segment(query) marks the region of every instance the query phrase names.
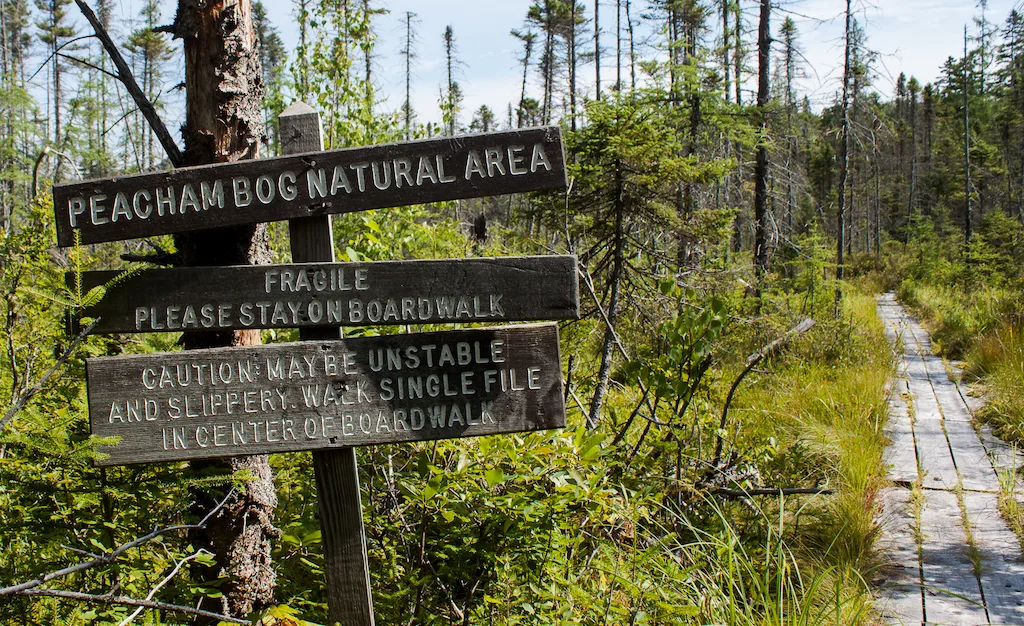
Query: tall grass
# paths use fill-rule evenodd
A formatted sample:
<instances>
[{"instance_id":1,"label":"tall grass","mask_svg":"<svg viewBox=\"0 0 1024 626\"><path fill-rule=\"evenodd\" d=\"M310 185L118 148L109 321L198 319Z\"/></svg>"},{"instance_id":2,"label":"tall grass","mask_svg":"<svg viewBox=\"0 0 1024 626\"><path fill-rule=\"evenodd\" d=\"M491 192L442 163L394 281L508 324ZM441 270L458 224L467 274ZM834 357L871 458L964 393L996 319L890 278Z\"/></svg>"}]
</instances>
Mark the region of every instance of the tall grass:
<instances>
[{"instance_id":1,"label":"tall grass","mask_svg":"<svg viewBox=\"0 0 1024 626\"><path fill-rule=\"evenodd\" d=\"M990 287L982 286L968 291L959 287L903 282L898 293L899 299L913 310L928 328L932 335L932 339L942 355L952 359L964 359L975 346L980 338L1006 324L1022 320L1021 295L1016 291L1000 287Z\"/></svg>"},{"instance_id":2,"label":"tall grass","mask_svg":"<svg viewBox=\"0 0 1024 626\"><path fill-rule=\"evenodd\" d=\"M988 401L979 414L982 419L992 424L1001 438L1014 442L1018 445L1024 445L1024 362L1024 325L1006 324L983 336L968 354L967 373L984 381Z\"/></svg>"},{"instance_id":3,"label":"tall grass","mask_svg":"<svg viewBox=\"0 0 1024 626\"><path fill-rule=\"evenodd\" d=\"M882 431L887 417L886 387L892 373L893 359L875 310L874 298L862 293L849 293L844 301L844 317L839 320L819 319L818 327L791 349L784 362L772 365L773 372L751 383L737 400L748 447L758 440L776 441L774 475L764 479L782 485L814 483L835 490L832 495L801 500L791 497L787 513L782 507L772 517L777 521L765 534L763 551L774 550L771 563L777 573L788 568L797 581L787 592L802 594L799 602L784 593L776 598L775 605L788 607L782 619L765 623L827 623L846 624L869 623L870 581L879 564L875 548L880 532L876 522L877 494L885 483L882 456L887 442ZM822 611L827 604L833 611Z\"/></svg>"},{"instance_id":4,"label":"tall grass","mask_svg":"<svg viewBox=\"0 0 1024 626\"><path fill-rule=\"evenodd\" d=\"M722 523L721 530L714 533L688 524L685 528L697 538L677 545L675 549L682 561L701 565L690 570L689 587L700 601L695 615L696 623L719 623L734 626L798 626L859 624L868 617L868 599L863 592L865 582L856 568L839 566L823 567L809 566L791 546L792 529L788 528L788 516L786 504L779 498L776 516L760 512L758 522L764 529L762 541L752 545L739 536L723 510L712 505Z\"/></svg>"}]
</instances>

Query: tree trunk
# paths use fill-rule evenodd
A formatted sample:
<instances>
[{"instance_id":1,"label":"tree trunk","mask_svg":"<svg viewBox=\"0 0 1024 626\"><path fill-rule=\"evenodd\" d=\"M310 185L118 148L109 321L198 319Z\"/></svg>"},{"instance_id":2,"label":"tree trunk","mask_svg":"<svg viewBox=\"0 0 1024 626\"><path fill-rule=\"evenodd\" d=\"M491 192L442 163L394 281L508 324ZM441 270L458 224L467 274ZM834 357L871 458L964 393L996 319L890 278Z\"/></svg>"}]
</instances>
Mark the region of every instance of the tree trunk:
<instances>
[{"instance_id":1,"label":"tree trunk","mask_svg":"<svg viewBox=\"0 0 1024 626\"><path fill-rule=\"evenodd\" d=\"M917 151L916 128L916 91L911 89L910 94L911 98L910 107L910 129L911 143L910 152L911 156L910 169L908 212L908 232L911 227L915 216L916 198L917 174Z\"/></svg>"},{"instance_id":2,"label":"tree trunk","mask_svg":"<svg viewBox=\"0 0 1024 626\"><path fill-rule=\"evenodd\" d=\"M740 0L736 0L734 15L734 26L733 33L735 44L733 48L735 77L735 101L737 105L742 105L742 96L741 92L743 55L742 42L742 25L741 21L742 17L741 12Z\"/></svg>"},{"instance_id":3,"label":"tree trunk","mask_svg":"<svg viewBox=\"0 0 1024 626\"><path fill-rule=\"evenodd\" d=\"M594 0L594 37L595 73L595 99L601 101L601 60L599 10L600 0ZM573 0L574 14L573 27L575 30L575 0Z\"/></svg>"},{"instance_id":4,"label":"tree trunk","mask_svg":"<svg viewBox=\"0 0 1024 626\"><path fill-rule=\"evenodd\" d=\"M257 40L249 0L180 0L173 28L175 36L184 41L186 85L185 160L190 165L258 158L263 131L262 108L263 88ZM273 525L274 508L277 502L268 456L253 456L191 464L198 470L212 467L247 473L250 478L205 530L196 533L192 540L216 554L219 570L213 574L227 579L220 600L202 599L201 607L241 617L272 603L276 579L271 560L271 541L280 533ZM175 235L181 266L199 266L246 264L266 264L271 262L265 224ZM183 333L181 342L186 349L233 345L257 345L260 341L259 330L245 330L233 332ZM195 510L206 511L220 494L203 491L195 494Z\"/></svg>"},{"instance_id":5,"label":"tree trunk","mask_svg":"<svg viewBox=\"0 0 1024 626\"><path fill-rule=\"evenodd\" d=\"M760 127L756 160L754 201L755 223L754 264L758 278L762 277L768 272L769 250L767 235L770 225L767 205L768 191L767 108L769 102L770 70L770 20L771 4L770 0L761 0L758 40L758 63L759 73L757 103Z\"/></svg>"},{"instance_id":6,"label":"tree trunk","mask_svg":"<svg viewBox=\"0 0 1024 626\"><path fill-rule=\"evenodd\" d=\"M849 173L849 154L850 150L849 133L849 86L851 73L852 57L851 27L852 23L851 0L846 0L845 23L844 66L841 113L840 177L838 195L837 224L837 255L835 301L834 312L837 318L839 316L842 298L842 281L844 277L844 263L846 228L846 191Z\"/></svg>"},{"instance_id":7,"label":"tree trunk","mask_svg":"<svg viewBox=\"0 0 1024 626\"><path fill-rule=\"evenodd\" d=\"M636 86L636 63L635 36L634 27L631 16L631 0L625 0L625 11L629 36L630 75L631 79L631 90L635 92Z\"/></svg>"},{"instance_id":8,"label":"tree trunk","mask_svg":"<svg viewBox=\"0 0 1024 626\"><path fill-rule=\"evenodd\" d=\"M969 130L969 70L967 48L967 29L965 25L964 34L963 85L963 128L964 150L964 165L965 171L964 175L965 209L965 242L971 242L973 232L972 215L970 165L970 158L969 151L970 147Z\"/></svg>"},{"instance_id":9,"label":"tree trunk","mask_svg":"<svg viewBox=\"0 0 1024 626\"><path fill-rule=\"evenodd\" d=\"M607 326L602 347L597 383L587 421L587 428L592 429L597 428L600 422L600 415L610 378L615 338L615 330L623 269L625 265L625 233L623 197L622 163L616 163L616 173L615 230L612 270L610 276L610 289L607 313Z\"/></svg>"},{"instance_id":10,"label":"tree trunk","mask_svg":"<svg viewBox=\"0 0 1024 626\"><path fill-rule=\"evenodd\" d=\"M570 20L569 39L568 43L569 83L570 115L570 128L574 133L576 130L576 106L577 46L576 42L577 28L576 22L577 18L577 5L576 0L572 0L570 12Z\"/></svg>"},{"instance_id":11,"label":"tree trunk","mask_svg":"<svg viewBox=\"0 0 1024 626\"><path fill-rule=\"evenodd\" d=\"M722 36L723 41L722 60L722 68L724 87L724 100L729 101L731 94L730 71L731 71L730 58L730 47L731 45L729 27L729 0L721 0Z\"/></svg>"}]
</instances>

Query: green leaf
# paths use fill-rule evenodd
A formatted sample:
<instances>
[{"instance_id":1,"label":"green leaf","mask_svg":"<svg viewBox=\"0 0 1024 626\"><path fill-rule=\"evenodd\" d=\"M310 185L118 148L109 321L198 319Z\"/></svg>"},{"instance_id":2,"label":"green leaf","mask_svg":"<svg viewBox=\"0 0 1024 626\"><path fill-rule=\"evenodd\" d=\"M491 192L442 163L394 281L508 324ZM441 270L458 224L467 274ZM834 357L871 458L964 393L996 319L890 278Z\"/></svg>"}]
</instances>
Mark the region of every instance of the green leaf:
<instances>
[{"instance_id":1,"label":"green leaf","mask_svg":"<svg viewBox=\"0 0 1024 626\"><path fill-rule=\"evenodd\" d=\"M487 482L489 487L493 487L501 483L506 479L503 470L500 468L494 468L484 472L484 477Z\"/></svg>"}]
</instances>

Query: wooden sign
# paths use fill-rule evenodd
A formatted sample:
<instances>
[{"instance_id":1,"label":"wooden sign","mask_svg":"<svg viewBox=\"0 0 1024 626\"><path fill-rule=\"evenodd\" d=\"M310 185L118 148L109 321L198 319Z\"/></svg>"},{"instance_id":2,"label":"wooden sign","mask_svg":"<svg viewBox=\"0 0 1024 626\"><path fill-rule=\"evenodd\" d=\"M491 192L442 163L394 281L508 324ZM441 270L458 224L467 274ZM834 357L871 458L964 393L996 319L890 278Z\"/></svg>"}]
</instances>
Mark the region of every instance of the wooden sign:
<instances>
[{"instance_id":1,"label":"wooden sign","mask_svg":"<svg viewBox=\"0 0 1024 626\"><path fill-rule=\"evenodd\" d=\"M549 127L294 155L271 159L236 162L53 186L58 244L65 247L75 244L75 231L80 232L80 242L85 244L237 225L458 199L562 188L567 184L560 128Z\"/></svg>"},{"instance_id":2,"label":"wooden sign","mask_svg":"<svg viewBox=\"0 0 1024 626\"><path fill-rule=\"evenodd\" d=\"M100 466L322 449L564 428L565 420L557 325L551 323L456 331L212 349L172 353L95 358L86 361L91 432L98 437L120 437L118 444L99 449L110 456L99 462Z\"/></svg>"},{"instance_id":3,"label":"wooden sign","mask_svg":"<svg viewBox=\"0 0 1024 626\"><path fill-rule=\"evenodd\" d=\"M573 256L540 256L418 261L401 261L159 269L148 270L115 284L98 304L82 312L84 316L101 318L94 333L179 331L332 326L423 324L577 319L579 314L576 260ZM118 272L87 272L82 276L85 289L110 282Z\"/></svg>"}]
</instances>

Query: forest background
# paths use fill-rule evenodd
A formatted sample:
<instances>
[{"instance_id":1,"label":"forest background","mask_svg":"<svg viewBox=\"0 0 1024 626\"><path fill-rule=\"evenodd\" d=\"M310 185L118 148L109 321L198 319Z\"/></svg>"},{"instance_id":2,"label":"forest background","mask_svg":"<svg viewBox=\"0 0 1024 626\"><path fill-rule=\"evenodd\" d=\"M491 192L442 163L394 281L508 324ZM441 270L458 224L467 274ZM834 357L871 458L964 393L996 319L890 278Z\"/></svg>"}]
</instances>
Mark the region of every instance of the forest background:
<instances>
[{"instance_id":1,"label":"forest background","mask_svg":"<svg viewBox=\"0 0 1024 626\"><path fill-rule=\"evenodd\" d=\"M415 14L389 15L386 3L368 0L298 0L292 9L298 39L290 50L257 2L267 155L277 153L276 115L297 98L321 110L328 148L546 124L564 127L571 182L569 193L493 198L366 212L335 218L336 249L348 260L430 258L568 252L579 256L584 318L561 326L570 426L563 432L369 448L359 451L374 598L380 623L871 624L873 582L885 578L876 548L877 491L884 486L885 400L893 359L874 314L873 293L892 289L930 321L943 355L962 360L992 400L984 414L1008 439L1022 439L1024 350L1020 327L1024 221L1024 17L1014 9L997 15L983 0L930 83L899 73L892 87L879 88L892 61L872 50L863 5L836 3L838 75L828 97L800 92L801 77L812 72L791 7L765 2L681 0L531 3L509 28L519 45L515 100L466 108L457 32L422 33ZM1 0L0 5L0 373L0 398L9 408L0 423L0 585L32 584L0 589L0 619L6 623L203 623L196 604L226 617L326 620L321 541L309 454L273 456L277 502L265 551L273 567L248 587L194 527L208 511L199 504L251 489L260 477L181 463L108 469L94 468L83 380L84 357L176 349L175 335L66 336L63 312L100 295L64 287L64 272L176 262L172 238L62 249L55 248L51 183L170 167L152 130L131 102L71 0ZM170 120L176 115L182 53L161 26L171 17L150 1L129 21L116 20L113 1L92 5L128 58L142 90ZM419 53L434 45L444 51L437 120L415 108L411 87ZM374 57L384 42L401 50L406 87L399 108L382 103ZM274 260L287 263L286 231L270 227ZM273 331L264 341L295 340L296 333ZM817 323L808 332L788 332L808 317ZM349 335L396 332L367 327Z\"/></svg>"}]
</instances>

